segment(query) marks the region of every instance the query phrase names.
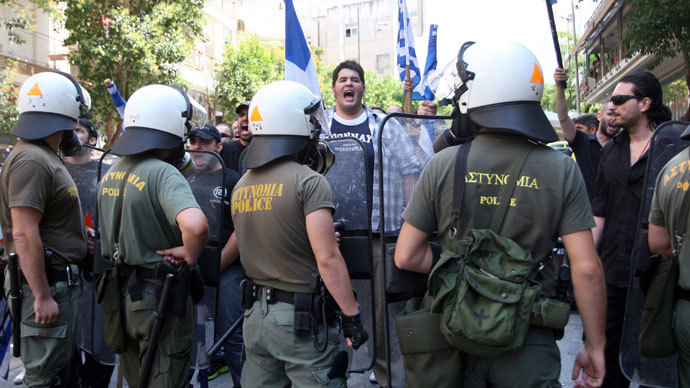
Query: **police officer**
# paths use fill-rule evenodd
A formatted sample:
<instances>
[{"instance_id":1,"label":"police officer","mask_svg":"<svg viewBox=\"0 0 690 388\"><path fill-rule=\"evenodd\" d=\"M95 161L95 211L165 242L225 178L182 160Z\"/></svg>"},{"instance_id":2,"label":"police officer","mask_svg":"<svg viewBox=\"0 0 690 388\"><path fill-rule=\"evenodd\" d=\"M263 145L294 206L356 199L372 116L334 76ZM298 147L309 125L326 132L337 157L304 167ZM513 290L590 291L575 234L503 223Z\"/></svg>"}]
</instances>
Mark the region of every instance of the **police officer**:
<instances>
[{"instance_id":1,"label":"police officer","mask_svg":"<svg viewBox=\"0 0 690 388\"><path fill-rule=\"evenodd\" d=\"M369 337L361 322L345 263L336 244L332 215L334 207L332 192L325 178L302 164L321 165L330 149L318 141L321 125L317 118L322 101L301 85L290 81L278 81L261 88L250 104L250 128L255 137L246 152L245 162L248 172L241 178L232 194L232 213L242 264L255 286L245 286L245 319L243 327L246 357L241 382L243 387L324 387L345 386L347 361L339 357L340 329L335 320L335 307L328 303L324 315L315 298L334 301L337 306L342 329L349 345L356 349ZM258 235L265 243L255 243Z\"/></svg>"},{"instance_id":2,"label":"police officer","mask_svg":"<svg viewBox=\"0 0 690 388\"><path fill-rule=\"evenodd\" d=\"M177 87L165 85L148 85L137 90L130 98L125 109L124 133L112 148L113 153L124 156L101 180L98 191L98 203L102 257L116 261L119 270L127 280L123 294L126 331L126 349L119 359L129 386L137 386L146 378L150 387L184 387L191 362L193 308L189 295L183 295L181 314L169 313L161 333L150 376L140 376L143 355L147 353L157 302L156 294L160 293L162 276L172 266L166 266L164 259L176 266L193 266L207 239L208 229L205 216L200 209L185 178L178 170L184 155L184 141L197 111L187 94ZM122 191L121 210L117 204Z\"/></svg>"},{"instance_id":3,"label":"police officer","mask_svg":"<svg viewBox=\"0 0 690 388\"><path fill-rule=\"evenodd\" d=\"M509 42L466 42L459 52L457 66L460 79L454 99L456 110L452 129L457 137L476 133L469 152L457 238L462 238L471 228L488 229L499 203L499 196L505 181L489 177L507 174L515 160L533 147L521 171L521 181L513 191L500 235L512 239L536 258L547 257L560 235L571 259L573 285L586 336L585 345L576 358L573 374L574 380L584 370L580 384L599 387L604 375L604 335L605 289L602 269L594 247L590 229L594 224L584 184L576 164L565 155L537 143L556 140L556 135L540 107L543 85L543 75L535 56L521 44ZM457 147L451 147L439 153L429 162L416 186L411 200L403 215L405 221L397 243L395 261L399 268L426 273L432 268L433 259L427 240L437 230L444 251L452 247L451 229L451 209ZM531 325L520 350L486 358L462 353L465 387L502 386L559 387L560 357L552 330ZM555 274L553 265L546 265L541 274L541 292L546 298L554 295Z\"/></svg>"},{"instance_id":4,"label":"police officer","mask_svg":"<svg viewBox=\"0 0 690 388\"><path fill-rule=\"evenodd\" d=\"M90 99L84 89L68 74L56 72L44 72L29 77L20 88L18 106L20 115L11 132L21 139L6 162L0 174L0 224L4 233L6 252L17 252L21 269L21 317L14 317L17 325L21 321L21 357L26 371L23 382L25 386L71 386L68 368L75 344L75 333L81 287L79 280L79 268L87 253L87 240L77 188L61 157L61 150L71 149L79 143L74 134L78 119L89 109Z\"/></svg>"},{"instance_id":5,"label":"police officer","mask_svg":"<svg viewBox=\"0 0 690 388\"><path fill-rule=\"evenodd\" d=\"M679 381L677 386L684 387L690 386L690 276L688 276L688 252L687 233L690 217L686 214L680 214L690 179L690 173L687 167L687 163L690 157L686 148L668 162L658 174L649 217L649 248L652 253L661 253L668 257L674 257L672 249L678 249L677 255L680 272L676 294L678 299L666 301L675 305L673 330L678 346L678 353L677 364ZM679 223L685 223L685 236L680 236L680 241L676 239L677 231L682 228ZM690 126L680 137L685 140L690 139Z\"/></svg>"}]
</instances>

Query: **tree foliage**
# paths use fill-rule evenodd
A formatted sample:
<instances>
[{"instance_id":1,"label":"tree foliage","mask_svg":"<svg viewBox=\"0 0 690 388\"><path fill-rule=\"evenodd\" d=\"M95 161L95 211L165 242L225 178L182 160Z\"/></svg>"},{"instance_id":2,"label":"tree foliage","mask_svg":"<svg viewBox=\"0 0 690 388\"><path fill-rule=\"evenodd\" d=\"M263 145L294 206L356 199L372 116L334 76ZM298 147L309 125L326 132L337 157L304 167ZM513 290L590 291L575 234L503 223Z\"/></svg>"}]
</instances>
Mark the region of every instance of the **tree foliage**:
<instances>
[{"instance_id":1,"label":"tree foliage","mask_svg":"<svg viewBox=\"0 0 690 388\"><path fill-rule=\"evenodd\" d=\"M0 5L7 6L9 12L4 19L0 19L0 30L6 34L10 43L20 45L26 43L19 33L19 30L33 31L35 27L35 20L33 14L34 5L45 12L53 18L58 18L57 6L56 2L49 0L31 0L27 2L21 2L17 0L0 0ZM0 58L0 132L9 132L18 116L17 107L17 94L19 89L14 83L14 78L17 73L16 63L12 60L8 58Z\"/></svg>"},{"instance_id":2,"label":"tree foliage","mask_svg":"<svg viewBox=\"0 0 690 388\"><path fill-rule=\"evenodd\" d=\"M222 110L233 115L236 106L241 103L250 100L261 87L273 81L284 78L284 52L282 47L274 46L260 40L256 36L250 35L236 44L226 43L223 54L223 60L216 70L216 75L218 82L215 93L215 103L217 109Z\"/></svg>"},{"instance_id":3,"label":"tree foliage","mask_svg":"<svg viewBox=\"0 0 690 388\"><path fill-rule=\"evenodd\" d=\"M17 96L19 89L13 82L16 71L14 60L2 59L0 62L0 107L0 132L9 132L17 118L18 114L17 107Z\"/></svg>"},{"instance_id":4,"label":"tree foliage","mask_svg":"<svg viewBox=\"0 0 690 388\"><path fill-rule=\"evenodd\" d=\"M666 58L674 57L680 53L684 62L684 66L686 87L690 90L690 2L673 0L626 0L633 8L627 16L626 24L627 28L624 35L623 44L629 46L626 56L631 57L639 53L643 55L654 55L654 59L650 64L650 68L655 68ZM690 106L683 119L690 120Z\"/></svg>"},{"instance_id":5,"label":"tree foliage","mask_svg":"<svg viewBox=\"0 0 690 388\"><path fill-rule=\"evenodd\" d=\"M0 21L0 24L5 31L8 37L10 42L17 44L21 44L25 43L18 30L32 31L35 27L35 21L33 15L34 9L34 5L53 17L58 17L56 1L48 0L31 0L27 2L22 2L18 0L0 0L0 5L5 5L11 10L11 14Z\"/></svg>"},{"instance_id":6,"label":"tree foliage","mask_svg":"<svg viewBox=\"0 0 690 388\"><path fill-rule=\"evenodd\" d=\"M182 84L176 65L184 60L191 50L195 39L201 39L204 18L202 11L204 0L65 0L65 27L70 33L64 44L73 46L69 56L70 62L79 68L78 74L83 86L89 90L92 98L92 114L107 138L106 147L110 146L120 134L118 115L102 82L107 78L113 79L125 100L140 86L153 83Z\"/></svg>"}]
</instances>

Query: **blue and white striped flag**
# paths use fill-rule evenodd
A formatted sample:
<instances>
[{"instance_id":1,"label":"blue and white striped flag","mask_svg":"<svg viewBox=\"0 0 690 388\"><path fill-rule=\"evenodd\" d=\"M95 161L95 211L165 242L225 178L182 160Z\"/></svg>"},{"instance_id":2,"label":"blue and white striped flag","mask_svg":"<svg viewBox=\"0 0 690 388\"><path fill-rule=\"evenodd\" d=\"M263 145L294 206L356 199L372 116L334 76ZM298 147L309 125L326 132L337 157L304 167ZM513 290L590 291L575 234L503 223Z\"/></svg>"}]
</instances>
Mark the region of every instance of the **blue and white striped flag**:
<instances>
[{"instance_id":1,"label":"blue and white striped flag","mask_svg":"<svg viewBox=\"0 0 690 388\"><path fill-rule=\"evenodd\" d=\"M422 83L423 91L423 95L419 94L416 87L413 93L412 100L420 100L422 99L432 101L435 99L435 92L438 86L441 77L431 77L432 73L436 70L437 64L437 51L436 47L438 26L434 24L431 24L429 34L428 49L424 72Z\"/></svg>"},{"instance_id":2,"label":"blue and white striped flag","mask_svg":"<svg viewBox=\"0 0 690 388\"><path fill-rule=\"evenodd\" d=\"M399 29L397 43L397 64L401 81L405 81L406 70L406 66L409 65L410 73L410 77L414 86L412 100L422 100L424 92L421 83L421 76L414 46L414 37L411 27L405 0L398 0L398 6L399 10L398 15ZM419 98L415 98L416 94Z\"/></svg>"},{"instance_id":3,"label":"blue and white striped flag","mask_svg":"<svg viewBox=\"0 0 690 388\"><path fill-rule=\"evenodd\" d=\"M292 0L285 0L286 7L285 32L285 79L297 82L307 87L312 93L321 98L321 93L317 76L313 60L293 4Z\"/></svg>"},{"instance_id":4,"label":"blue and white striped flag","mask_svg":"<svg viewBox=\"0 0 690 388\"><path fill-rule=\"evenodd\" d=\"M11 357L11 348L10 344L11 342L12 320L8 316L3 327L0 327L0 336L2 337L0 340L0 378L3 378L4 380L8 380L9 373L9 369ZM4 311L6 308L5 306L4 308L0 311Z\"/></svg>"}]
</instances>

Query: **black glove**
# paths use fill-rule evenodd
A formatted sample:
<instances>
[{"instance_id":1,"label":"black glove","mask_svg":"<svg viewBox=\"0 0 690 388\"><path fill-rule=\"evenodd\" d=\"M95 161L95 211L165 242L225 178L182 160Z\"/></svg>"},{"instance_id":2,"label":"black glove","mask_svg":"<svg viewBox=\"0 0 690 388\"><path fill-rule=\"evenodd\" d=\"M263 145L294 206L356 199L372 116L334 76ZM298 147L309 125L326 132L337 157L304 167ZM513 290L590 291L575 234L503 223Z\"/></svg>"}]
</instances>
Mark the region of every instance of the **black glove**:
<instances>
[{"instance_id":1,"label":"black glove","mask_svg":"<svg viewBox=\"0 0 690 388\"><path fill-rule=\"evenodd\" d=\"M355 315L351 316L346 316L341 311L340 315L344 336L351 339L352 347L353 349L357 350L362 344L366 342L369 336L361 321L359 312Z\"/></svg>"}]
</instances>

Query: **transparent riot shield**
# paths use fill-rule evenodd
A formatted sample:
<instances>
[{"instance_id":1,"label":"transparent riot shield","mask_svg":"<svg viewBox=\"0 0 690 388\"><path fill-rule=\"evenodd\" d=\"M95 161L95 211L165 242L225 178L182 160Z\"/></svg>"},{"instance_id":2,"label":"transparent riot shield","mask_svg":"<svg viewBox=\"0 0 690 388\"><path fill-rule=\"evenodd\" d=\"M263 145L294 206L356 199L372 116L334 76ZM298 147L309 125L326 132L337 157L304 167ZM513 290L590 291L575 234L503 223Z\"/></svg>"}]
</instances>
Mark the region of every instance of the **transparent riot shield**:
<instances>
[{"instance_id":1,"label":"transparent riot shield","mask_svg":"<svg viewBox=\"0 0 690 388\"><path fill-rule=\"evenodd\" d=\"M104 316L103 305L95 302L94 292L96 275L99 271L101 259L99 246L97 242L93 255L87 255L82 271L82 294L79 302L80 314L77 330L77 344L79 348L89 354L99 363L107 365L115 365L117 361L116 356L104 344ZM84 145L81 153L87 152L91 154L90 159L83 163L74 164L67 162L65 164L78 189L85 225L97 231L98 227L97 204L97 186L101 177L112 165L114 158L101 158L108 153L101 149Z\"/></svg>"},{"instance_id":2,"label":"transparent riot shield","mask_svg":"<svg viewBox=\"0 0 690 388\"><path fill-rule=\"evenodd\" d=\"M367 181L367 176L371 171L368 165L364 146L360 140L353 137L326 138L327 143L335 155L335 163L325 176L333 191L335 207L334 220L337 229L340 233L340 250L346 262L354 290L358 296L358 303L368 333L373 333L373 310L374 302L372 290L373 286L372 248L371 241L370 216L371 208L370 185ZM372 368L374 360L374 347L375 337L371 339L356 351L349 350L350 372L363 372Z\"/></svg>"},{"instance_id":3,"label":"transparent riot shield","mask_svg":"<svg viewBox=\"0 0 690 388\"><path fill-rule=\"evenodd\" d=\"M680 135L690 123L681 121L671 121L662 124L655 130L650 143L644 189L641 199L641 207L638 220L638 231L631 259L633 264L628 292L619 359L623 373L633 382L644 386L657 387L675 387L677 383L677 374L675 357L660 359L648 359L640 354L638 348L638 340L641 319L644 303L644 296L640 288L637 269L643 266L650 254L647 241L648 235L648 220L656 179L659 172L670 159L689 146L690 142L681 140Z\"/></svg>"},{"instance_id":4,"label":"transparent riot shield","mask_svg":"<svg viewBox=\"0 0 690 388\"><path fill-rule=\"evenodd\" d=\"M404 309L407 298L424 295L426 288L426 275L400 270L394 264L395 245L399 231L403 224L402 213L410 198L422 170L433 155L433 141L452 124L449 116L428 116L394 113L384 117L378 129L374 186L374 204L372 214L372 229L374 233L375 249L379 249L381 261L375 262L376 303L383 308L376 316L382 323L377 330L378 338L387 339L379 344L386 350L378 353L385 355L388 383L392 387L404 387L404 369L398 341L395 329L394 318ZM432 241L432 251L440 252L439 246Z\"/></svg>"},{"instance_id":5,"label":"transparent riot shield","mask_svg":"<svg viewBox=\"0 0 690 388\"><path fill-rule=\"evenodd\" d=\"M195 307L194 343L192 353L192 368L197 369L207 369L210 361L206 355L206 350L214 343L214 331L213 318L216 312L218 287L220 275L220 255L222 248L229 237L223 233L223 223L224 217L229 215L224 214L229 190L225 188L226 176L226 170L222 159L215 152L200 150L187 150L198 166L195 171L186 176L196 200L207 219L209 234L207 243L197 261L206 287L203 299Z\"/></svg>"}]
</instances>

